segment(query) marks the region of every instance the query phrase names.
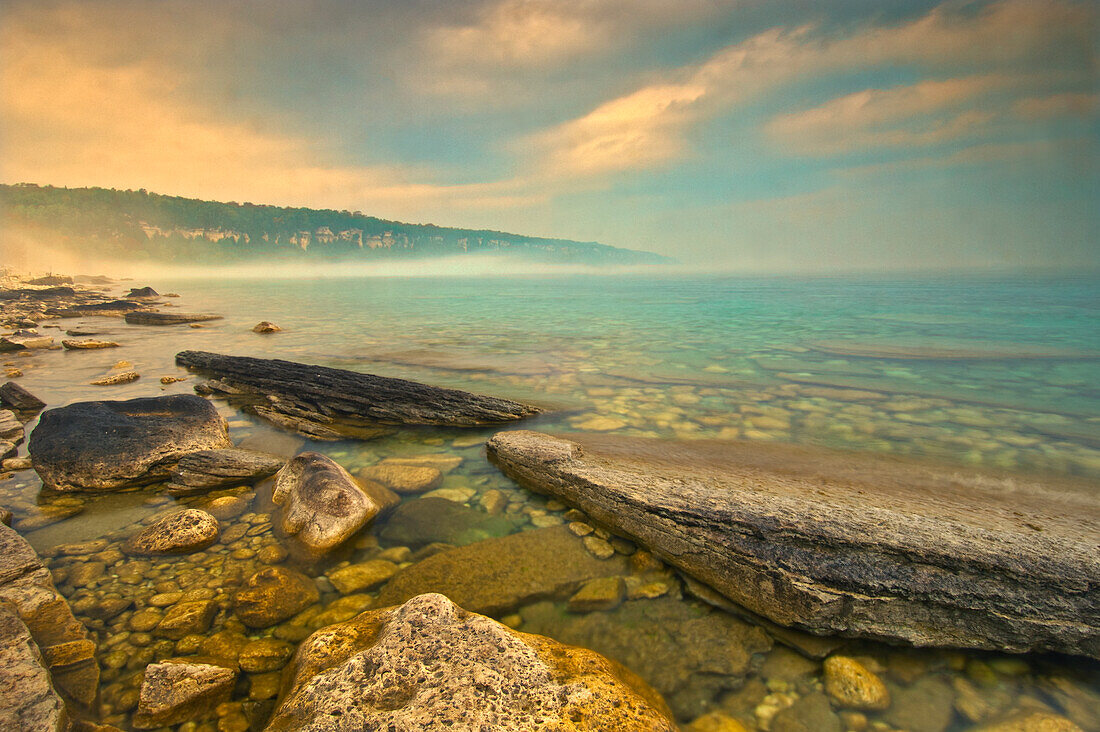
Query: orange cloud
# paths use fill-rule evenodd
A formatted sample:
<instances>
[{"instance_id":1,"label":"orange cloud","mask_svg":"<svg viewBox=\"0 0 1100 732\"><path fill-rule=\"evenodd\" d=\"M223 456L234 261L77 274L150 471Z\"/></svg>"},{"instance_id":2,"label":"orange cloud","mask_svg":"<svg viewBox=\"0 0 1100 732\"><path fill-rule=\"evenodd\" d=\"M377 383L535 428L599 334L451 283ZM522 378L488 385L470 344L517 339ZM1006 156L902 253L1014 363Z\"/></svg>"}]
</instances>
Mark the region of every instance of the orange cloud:
<instances>
[{"instance_id":1,"label":"orange cloud","mask_svg":"<svg viewBox=\"0 0 1100 732\"><path fill-rule=\"evenodd\" d=\"M681 68L671 77L608 102L587 115L541 134L537 139L550 143L544 153L544 166L561 168L561 161L579 161L565 168L573 172L604 173L650 168L687 153L686 132L695 124L797 80L858 68L904 64L937 70L962 64L986 68L1027 61L1041 66L1088 63L1092 46L1091 31L1096 25L1096 8L1060 0L1002 0L973 15L960 13L951 5L938 8L913 21L890 27L869 27L839 39L819 38L812 27L770 30L717 52L701 63ZM961 97L978 92L971 85L1003 84L998 78L977 76L969 80L936 81L890 98L889 93L864 92L812 113L802 123L792 119L778 126L812 125L815 114L819 120L857 116L861 108L873 103L879 115L901 114L902 108L949 104L953 94ZM988 121L988 115L975 110L913 130L896 130L868 141L875 145L924 144L965 134ZM690 94L673 93L671 102L651 108L650 115L621 115L612 129L592 121L639 99L662 98L671 89L690 90ZM596 164L584 165L581 161L592 154Z\"/></svg>"}]
</instances>

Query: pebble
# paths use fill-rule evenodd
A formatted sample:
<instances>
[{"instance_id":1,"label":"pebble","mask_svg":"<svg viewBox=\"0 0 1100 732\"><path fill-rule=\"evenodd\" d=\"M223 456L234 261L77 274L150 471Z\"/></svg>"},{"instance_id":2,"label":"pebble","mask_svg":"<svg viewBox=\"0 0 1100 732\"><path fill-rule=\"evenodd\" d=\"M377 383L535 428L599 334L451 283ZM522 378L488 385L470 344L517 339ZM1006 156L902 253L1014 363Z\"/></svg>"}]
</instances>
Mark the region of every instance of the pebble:
<instances>
[{"instance_id":1,"label":"pebble","mask_svg":"<svg viewBox=\"0 0 1100 732\"><path fill-rule=\"evenodd\" d=\"M596 536L589 535L582 538L582 541L586 549L593 555L600 559L609 559L615 555L615 551L609 542Z\"/></svg>"},{"instance_id":2,"label":"pebble","mask_svg":"<svg viewBox=\"0 0 1100 732\"><path fill-rule=\"evenodd\" d=\"M861 663L853 658L835 655L824 661L824 682L825 690L839 706L858 710L884 710L890 706L890 693L880 678Z\"/></svg>"}]
</instances>

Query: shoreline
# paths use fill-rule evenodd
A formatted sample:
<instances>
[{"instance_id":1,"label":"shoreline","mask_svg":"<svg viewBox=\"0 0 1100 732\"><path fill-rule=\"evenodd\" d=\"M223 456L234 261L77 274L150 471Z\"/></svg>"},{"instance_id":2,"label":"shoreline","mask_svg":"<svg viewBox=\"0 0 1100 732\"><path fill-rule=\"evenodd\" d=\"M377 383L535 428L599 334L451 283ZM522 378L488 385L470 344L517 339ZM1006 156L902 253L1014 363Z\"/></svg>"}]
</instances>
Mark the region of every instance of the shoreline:
<instances>
[{"instance_id":1,"label":"shoreline","mask_svg":"<svg viewBox=\"0 0 1100 732\"><path fill-rule=\"evenodd\" d=\"M653 660L634 655L640 650L624 647L621 640L611 640L619 630L614 618L626 617L649 601L666 614L664 622L675 629L689 620L679 615L681 608L695 607L687 581L654 558L656 564L619 570L622 583L617 600L595 594L587 606L572 596L599 578L585 578L579 590L556 591L549 602L537 595L520 595L519 606L493 612L508 625L533 628L565 637L567 642L585 640L580 645L603 645L607 656L631 656L655 680L645 679L671 703L679 722L686 725L708 714L720 714L743 723L761 724L789 718L816 719L818 724L831 725L834 718L848 730L860 722L855 715L862 714L865 724L878 723L877 729L904 729L908 732L924 728L905 725L896 715L904 699L935 689L941 700L951 696L951 715L941 730L968 729L1020 711L1020 699L1036 699L1049 708L1048 700L1059 698L1047 692L1032 694L1020 679L1035 673L1037 680L1052 663L1055 674L1079 671L1088 681L1073 687L1079 699L1100 701L1100 684L1096 681L1099 670L1095 663L1066 658L1030 655L1019 657L1029 670L1015 675L992 671L999 685L1011 684L1017 690L1006 705L987 704L988 716L971 719L960 707L959 699L983 696L983 667L997 668L1001 655L949 650L911 650L869 642L834 639L849 645L841 654L832 650L832 656L860 658L861 668L881 680L892 693L895 701L884 710L858 711L841 703L826 689L825 673L819 661L798 656L813 669L795 672L785 666L798 665L775 649L786 648L780 635L770 636L766 649L755 641L739 646L747 653L745 665L723 675L726 685L713 689L706 705L690 699L701 694L710 660L701 649L684 649L688 659L700 666L678 666L677 671L689 673L686 685L678 686L653 667ZM102 497L134 495L133 507L148 506L140 517L130 516L128 524L89 538L86 553L42 549L58 587L67 596L77 614L99 639L98 657L104 677L102 685L108 716L115 724L128 722L129 706L141 668L132 667L132 659L156 658L168 648L156 632L136 630L133 617L152 610L163 621L161 607L172 609L179 602L163 606L150 602L156 595L193 592L185 585L161 593L176 574L203 576L193 589L205 587L213 592L198 593L209 597L182 602L212 602L215 609L207 638L226 632L254 643L273 636L249 634L235 624L230 591L208 572L211 567L228 568L240 562L241 569L230 572L234 582L244 581L247 567L261 567L255 559L261 552L276 553L274 547L288 539L270 527L279 509L261 496L269 484L259 480L239 487L219 488L190 497L173 499L160 493L155 485L121 493L107 493ZM398 429L396 436L379 442L335 443L329 447L300 439L291 453L304 449L322 449L354 473L384 464L389 460L422 460L431 455L437 466L444 455L460 458L454 472L440 472L439 483L419 494L403 495L397 514L381 523L381 535L365 532L347 548L347 557L314 565L321 601L308 620L297 616L286 624L292 628L287 638L313 627L318 616L325 621L350 618L347 612L370 608L370 601L358 600L359 606L346 600L363 592L342 593L333 584L334 571L375 561L390 562L398 571L414 577L417 566L435 557L448 558L448 550L417 556L434 542L424 540L425 536L460 547L476 547L479 541L496 541L494 534L504 531L503 538L577 524L588 526L589 534L568 533L570 546L580 547L584 538L593 538L592 546L609 547L612 554L601 561L638 563L633 557L648 554L596 522L559 501L528 493L514 486L485 461L480 446L484 433L495 431L490 428L479 429L468 439L453 430ZM245 504L245 510L222 521L222 539L211 548L174 557L161 557L154 560L126 560L120 566L129 567L124 573L104 565L102 573L86 579L104 559L94 558L112 550L137 529L154 524L169 506L202 508L228 498ZM52 504L57 512L52 517L34 508L49 520L41 529L52 524L64 528L64 512L71 509L74 522L79 520L81 506L104 499L95 494L39 493L28 471L19 471L14 481L29 502L17 504L24 513L42 498L60 500ZM229 422L229 434L237 443L254 438L253 449L287 434L240 412L218 399L213 405ZM158 384L159 372L142 373L139 380L121 387L97 387L94 398L109 399L121 388L120 398L134 394L193 394L194 378L174 384ZM105 620L97 616L105 598L115 595L123 596L141 587L141 604ZM764 449L781 463L785 456L803 456L812 463L818 448L787 447L777 442L768 442ZM204 641L189 640L197 652L180 653L179 645L191 635L174 642L172 653L182 658L212 657ZM238 698L222 718L235 718L244 714L244 704L274 699L273 695L257 701L250 690L241 702ZM1064 699L1060 707L1050 713L1070 714L1081 729L1089 730L1090 718L1077 715L1076 708ZM892 654L921 659L922 672L909 678L903 661L894 660ZM933 463L904 456L893 457L886 455L877 459L899 466L929 465ZM401 511L424 500L432 505L423 518L411 518ZM1036 479L1016 473L999 473L995 479L1009 485ZM1090 484L1087 479L1067 477L1053 481L1087 492ZM132 646L125 659L117 655L135 633L142 642L149 635L149 644ZM433 535L437 528L457 521L462 530L449 536ZM451 516L452 508L441 509L439 500L461 509L461 520ZM780 675L763 676L769 662L774 667L785 665ZM28 364L39 360L38 355L12 357ZM510 525L488 525L489 518L509 519ZM704 617L726 617L723 611L706 609ZM103 513L103 522L124 514L110 511ZM404 535L393 532L394 520L402 522ZM0 481L0 490L11 491L12 480ZM847 453L830 451L842 465ZM309 571L310 564L287 564ZM498 392L489 385L484 385L483 393ZM401 561L394 561L401 555L400 548L409 549ZM242 315L227 313L235 324ZM127 350L124 342L117 355L123 357ZM651 586L647 594L637 594L643 586ZM240 671L244 675L259 676L269 671L253 673ZM938 467L950 473L953 468L938 463ZM591 548L584 548L581 554L593 555ZM99 527L93 521L87 530L94 531ZM188 324L165 327L190 329ZM920 724L919 713L909 723ZM784 657L783 664L768 659ZM107 536L105 547L96 542ZM1037 709L1024 704L1023 712ZM41 358L50 358L53 352L44 352ZM234 530L234 526L245 526L244 532ZM17 515L16 526L26 519ZM285 559L268 566L282 566ZM754 442L738 443L752 447ZM280 337L276 334L256 338ZM151 654L143 649L158 649ZM595 585L589 593L597 593Z\"/></svg>"}]
</instances>

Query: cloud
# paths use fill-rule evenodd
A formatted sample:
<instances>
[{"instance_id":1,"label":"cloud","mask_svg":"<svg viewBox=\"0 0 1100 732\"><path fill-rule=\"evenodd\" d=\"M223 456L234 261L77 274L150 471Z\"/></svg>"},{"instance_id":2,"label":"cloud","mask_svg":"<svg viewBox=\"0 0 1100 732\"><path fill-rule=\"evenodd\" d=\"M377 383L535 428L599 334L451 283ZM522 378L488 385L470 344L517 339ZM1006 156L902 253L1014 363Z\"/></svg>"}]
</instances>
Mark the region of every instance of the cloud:
<instances>
[{"instance_id":1,"label":"cloud","mask_svg":"<svg viewBox=\"0 0 1100 732\"><path fill-rule=\"evenodd\" d=\"M791 83L847 71L881 67L913 66L921 70L942 70L964 65L984 69L1031 65L1078 68L1089 63L1096 20L1095 7L1061 0L1002 0L969 14L951 2L913 20L893 26L867 26L841 37L828 37L812 26L772 29L723 49L702 62L679 69L664 79L608 102L587 115L543 133L538 139L552 143L544 152L544 164L552 168L596 154L597 164L586 166L579 162L565 168L574 172L602 173L647 169L688 153L687 135L700 121L722 114ZM999 84L995 76L940 82L906 92L865 92L863 97L854 96L816 113L819 120L857 115L861 104L875 104L880 115L898 114L902 108L948 103L952 96L976 93L972 85ZM964 134L987 121L975 111L916 130L897 130L872 141L876 144L924 144ZM638 100L669 99L667 104L651 106L649 114L621 115L612 128L593 122Z\"/></svg>"},{"instance_id":2,"label":"cloud","mask_svg":"<svg viewBox=\"0 0 1100 732\"><path fill-rule=\"evenodd\" d=\"M887 89L867 89L837 98L817 107L775 117L766 124L765 132L786 151L823 155L835 154L884 146L909 147L937 144L973 133L987 126L997 116L994 112L982 109L959 110L976 102L992 93L1020 86L1022 79L1008 75L990 74L943 80L933 80Z\"/></svg>"},{"instance_id":3,"label":"cloud","mask_svg":"<svg viewBox=\"0 0 1100 732\"><path fill-rule=\"evenodd\" d=\"M371 210L390 217L418 218L429 211L507 208L532 205L545 198L516 180L453 185L433 182L434 172L421 166L356 164L339 159L332 141L281 129L261 116L243 115L230 104L196 94L196 90L149 61L101 54L80 34L36 32L27 22L43 23L42 17L9 15L0 32L4 52L0 88L0 179L9 182L34 182L73 186L99 186L148 189L198 197ZM55 26L55 32L65 24L60 15Z\"/></svg>"},{"instance_id":4,"label":"cloud","mask_svg":"<svg viewBox=\"0 0 1100 732\"><path fill-rule=\"evenodd\" d=\"M1030 120L1038 120L1069 116L1096 119L1100 109L1100 94L1092 93L1063 93L1039 97L1030 97L1018 100L1013 106L1013 111L1022 118Z\"/></svg>"}]
</instances>

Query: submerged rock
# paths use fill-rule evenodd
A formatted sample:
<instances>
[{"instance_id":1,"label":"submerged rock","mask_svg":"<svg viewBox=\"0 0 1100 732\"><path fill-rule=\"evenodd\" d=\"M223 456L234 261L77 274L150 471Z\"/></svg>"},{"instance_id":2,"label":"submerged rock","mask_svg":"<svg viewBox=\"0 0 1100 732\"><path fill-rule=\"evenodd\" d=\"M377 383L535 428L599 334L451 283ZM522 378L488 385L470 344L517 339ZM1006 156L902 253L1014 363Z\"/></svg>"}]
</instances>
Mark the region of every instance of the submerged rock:
<instances>
[{"instance_id":1,"label":"submerged rock","mask_svg":"<svg viewBox=\"0 0 1100 732\"><path fill-rule=\"evenodd\" d=\"M416 730L457 729L530 730L535 728L610 731L676 729L662 700L629 670L591 651L565 646L547 638L518 633L486 617L467 612L439 594L416 596L400 607L366 612L350 621L322 629L303 642L288 673L286 688L268 727L268 732L364 729Z\"/></svg>"},{"instance_id":2,"label":"submerged rock","mask_svg":"<svg viewBox=\"0 0 1100 732\"><path fill-rule=\"evenodd\" d=\"M133 718L133 726L138 729L152 729L192 721L199 721L213 716L218 705L229 700L236 678L236 671L220 666L204 664L166 662L151 664L146 667L140 693L138 706Z\"/></svg>"},{"instance_id":3,"label":"submerged rock","mask_svg":"<svg viewBox=\"0 0 1100 732\"><path fill-rule=\"evenodd\" d=\"M753 667L753 655L769 651L773 644L764 631L725 613L669 597L652 600L626 601L613 610L578 614L559 603L541 602L520 609L522 631L550 635L561 642L590 649L627 666L663 695L678 718L693 718L712 708L715 700L724 692L740 688Z\"/></svg>"},{"instance_id":4,"label":"submerged rock","mask_svg":"<svg viewBox=\"0 0 1100 732\"><path fill-rule=\"evenodd\" d=\"M554 495L650 549L663 560L769 620L823 634L851 634L930 645L1021 651L1052 650L1100 658L1100 556L1096 551L1100 529L1100 498L1068 480L1042 485L1019 477L1003 478L894 458L840 454L812 448L754 443L668 443L583 436L576 442L531 431L501 432L488 443L489 456L508 474L533 490Z\"/></svg>"},{"instance_id":5,"label":"submerged rock","mask_svg":"<svg viewBox=\"0 0 1100 732\"><path fill-rule=\"evenodd\" d=\"M295 537L313 552L322 553L328 552L345 541L379 514L397 503L399 498L384 487L368 482L357 481L341 466L326 456L315 452L307 452L295 456L277 474L272 498L277 505L281 506L280 525L283 531Z\"/></svg>"},{"instance_id":6,"label":"submerged rock","mask_svg":"<svg viewBox=\"0 0 1100 732\"><path fill-rule=\"evenodd\" d=\"M279 332L283 329L269 321L261 321L252 328L252 332L263 334Z\"/></svg>"},{"instance_id":7,"label":"submerged rock","mask_svg":"<svg viewBox=\"0 0 1100 732\"><path fill-rule=\"evenodd\" d=\"M218 540L220 531L217 519L204 511L196 509L186 509L167 516L157 521L125 542L121 549L128 554L142 556L178 554L186 554L206 548Z\"/></svg>"},{"instance_id":8,"label":"submerged rock","mask_svg":"<svg viewBox=\"0 0 1100 732\"><path fill-rule=\"evenodd\" d=\"M183 456L172 473L168 491L175 495L185 495L214 489L254 483L276 473L286 463L282 458L265 453L234 448L212 450L203 450Z\"/></svg>"},{"instance_id":9,"label":"submerged rock","mask_svg":"<svg viewBox=\"0 0 1100 732\"><path fill-rule=\"evenodd\" d=\"M127 312L124 320L130 324L161 326L202 322L222 319L223 316L210 314L192 314L139 311Z\"/></svg>"},{"instance_id":10,"label":"submerged rock","mask_svg":"<svg viewBox=\"0 0 1100 732\"><path fill-rule=\"evenodd\" d=\"M359 474L361 478L379 483L399 494L423 493L439 486L442 481L443 475L439 469L429 466L408 465L389 463L382 463L363 469Z\"/></svg>"},{"instance_id":11,"label":"submerged rock","mask_svg":"<svg viewBox=\"0 0 1100 732\"><path fill-rule=\"evenodd\" d=\"M599 560L588 553L577 538L563 526L527 531L451 549L435 554L400 571L384 586L378 598L378 605L399 604L418 594L438 591L472 611L496 615L543 598L567 597L590 579L622 575L628 572L626 559L620 556L607 560Z\"/></svg>"},{"instance_id":12,"label":"submerged rock","mask_svg":"<svg viewBox=\"0 0 1100 732\"><path fill-rule=\"evenodd\" d=\"M235 613L244 624L253 628L265 628L283 621L303 610L320 599L320 594L313 580L299 572L281 567L268 567L257 572L248 579L243 589L236 594Z\"/></svg>"},{"instance_id":13,"label":"submerged rock","mask_svg":"<svg viewBox=\"0 0 1100 732\"><path fill-rule=\"evenodd\" d=\"M188 453L206 449L231 447L225 424L212 404L197 396L173 395L124 401L81 402L46 411L31 436L29 450L35 469L48 488L64 491L106 491L128 486L145 484L168 478L172 466Z\"/></svg>"},{"instance_id":14,"label":"submerged rock","mask_svg":"<svg viewBox=\"0 0 1100 732\"><path fill-rule=\"evenodd\" d=\"M210 389L242 403L243 408L287 428L321 439L369 438L379 435L379 425L426 425L471 426L506 423L538 414L539 408L507 400L421 384L415 382L279 360L229 356L199 351L185 351L177 354L176 363L217 378Z\"/></svg>"},{"instance_id":15,"label":"submerged rock","mask_svg":"<svg viewBox=\"0 0 1100 732\"><path fill-rule=\"evenodd\" d=\"M381 538L390 544L417 547L437 542L454 545L464 545L490 538L506 535L514 529L514 524L506 518L495 517L444 498L430 496L402 502L387 520L380 533Z\"/></svg>"}]
</instances>

